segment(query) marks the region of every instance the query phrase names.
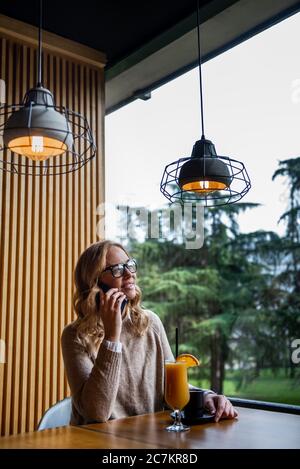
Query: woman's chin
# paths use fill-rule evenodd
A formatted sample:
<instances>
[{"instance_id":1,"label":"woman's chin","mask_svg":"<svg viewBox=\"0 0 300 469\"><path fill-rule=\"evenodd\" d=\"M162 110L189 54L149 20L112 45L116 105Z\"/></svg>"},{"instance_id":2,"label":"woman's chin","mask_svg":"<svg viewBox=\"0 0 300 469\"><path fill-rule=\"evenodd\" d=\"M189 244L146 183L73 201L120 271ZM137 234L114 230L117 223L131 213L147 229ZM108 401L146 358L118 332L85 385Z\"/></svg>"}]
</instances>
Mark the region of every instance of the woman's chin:
<instances>
[{"instance_id":1,"label":"woman's chin","mask_svg":"<svg viewBox=\"0 0 300 469\"><path fill-rule=\"evenodd\" d=\"M136 291L135 287L132 287L128 288L123 288L122 291L125 295L128 300L130 300L134 299L136 295Z\"/></svg>"}]
</instances>

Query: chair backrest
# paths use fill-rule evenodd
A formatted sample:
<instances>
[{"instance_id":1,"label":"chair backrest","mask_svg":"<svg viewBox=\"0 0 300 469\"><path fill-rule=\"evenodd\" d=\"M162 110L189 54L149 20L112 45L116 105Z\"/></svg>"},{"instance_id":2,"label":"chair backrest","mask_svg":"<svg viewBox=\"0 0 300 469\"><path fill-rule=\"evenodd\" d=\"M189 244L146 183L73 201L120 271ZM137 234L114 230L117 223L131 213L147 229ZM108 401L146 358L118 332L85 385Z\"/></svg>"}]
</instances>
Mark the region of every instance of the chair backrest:
<instances>
[{"instance_id":1,"label":"chair backrest","mask_svg":"<svg viewBox=\"0 0 300 469\"><path fill-rule=\"evenodd\" d=\"M70 397L58 402L48 409L43 416L39 422L37 430L39 431L44 429L57 427L69 425L70 420L71 416L71 407L72 401Z\"/></svg>"}]
</instances>

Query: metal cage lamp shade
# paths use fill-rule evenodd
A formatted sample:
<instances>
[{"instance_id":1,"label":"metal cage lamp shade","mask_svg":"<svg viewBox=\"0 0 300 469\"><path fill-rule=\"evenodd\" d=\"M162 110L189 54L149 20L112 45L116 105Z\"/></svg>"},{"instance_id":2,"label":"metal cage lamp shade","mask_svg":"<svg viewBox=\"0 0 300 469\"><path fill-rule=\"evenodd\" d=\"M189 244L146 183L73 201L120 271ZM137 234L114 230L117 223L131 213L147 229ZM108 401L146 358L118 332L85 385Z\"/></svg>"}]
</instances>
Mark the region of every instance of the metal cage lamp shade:
<instances>
[{"instance_id":1,"label":"metal cage lamp shade","mask_svg":"<svg viewBox=\"0 0 300 469\"><path fill-rule=\"evenodd\" d=\"M208 207L225 205L239 201L249 190L251 186L249 176L243 163L225 156L218 156L214 144L204 136L204 126L202 84L200 44L199 7L199 0L197 4L198 57L200 86L201 121L202 127L202 135L200 140L196 141L193 148L192 155L189 157L182 158L166 166L160 185L160 189L164 196L171 202L175 202L196 201L202 205Z\"/></svg>"},{"instance_id":2,"label":"metal cage lamp shade","mask_svg":"<svg viewBox=\"0 0 300 469\"><path fill-rule=\"evenodd\" d=\"M41 62L42 58L41 45L41 30L42 2L40 2L39 44L38 67L38 78L36 87L27 91L21 104L0 106L0 137L2 137L3 144L0 148L0 167L4 171L27 175L57 175L75 171L84 165L96 155L96 147L91 130L85 117L62 106L55 106L53 94L41 85ZM67 158L63 159L65 153Z\"/></svg>"},{"instance_id":3,"label":"metal cage lamp shade","mask_svg":"<svg viewBox=\"0 0 300 469\"><path fill-rule=\"evenodd\" d=\"M171 202L176 202L195 201L206 207L225 205L237 202L248 192L251 186L250 180L246 169L243 163L234 159L224 156L217 155L215 147L213 143L203 137L194 144L192 155L189 157L182 158L166 166L161 182L160 188L165 197Z\"/></svg>"}]
</instances>

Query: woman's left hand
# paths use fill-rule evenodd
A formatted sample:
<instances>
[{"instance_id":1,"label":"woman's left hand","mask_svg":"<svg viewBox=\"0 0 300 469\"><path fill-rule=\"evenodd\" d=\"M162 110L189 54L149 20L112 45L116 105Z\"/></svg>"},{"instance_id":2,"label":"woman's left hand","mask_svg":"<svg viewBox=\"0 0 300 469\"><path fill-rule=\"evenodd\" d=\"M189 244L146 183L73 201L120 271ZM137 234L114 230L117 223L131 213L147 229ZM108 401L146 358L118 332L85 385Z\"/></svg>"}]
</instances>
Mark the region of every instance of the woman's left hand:
<instances>
[{"instance_id":1,"label":"woman's left hand","mask_svg":"<svg viewBox=\"0 0 300 469\"><path fill-rule=\"evenodd\" d=\"M221 419L232 419L237 417L238 413L227 398L223 395L214 394L210 393L205 395L204 400L204 406L211 414L215 414L214 420L217 422Z\"/></svg>"}]
</instances>

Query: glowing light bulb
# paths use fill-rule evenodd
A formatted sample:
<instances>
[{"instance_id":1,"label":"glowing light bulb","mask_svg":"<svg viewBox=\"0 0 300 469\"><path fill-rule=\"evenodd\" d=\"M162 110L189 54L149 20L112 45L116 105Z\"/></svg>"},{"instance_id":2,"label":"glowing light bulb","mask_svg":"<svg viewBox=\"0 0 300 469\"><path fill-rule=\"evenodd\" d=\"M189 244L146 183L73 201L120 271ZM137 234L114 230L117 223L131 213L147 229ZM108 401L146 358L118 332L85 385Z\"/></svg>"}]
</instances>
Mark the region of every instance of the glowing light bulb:
<instances>
[{"instance_id":1,"label":"glowing light bulb","mask_svg":"<svg viewBox=\"0 0 300 469\"><path fill-rule=\"evenodd\" d=\"M40 153L44 151L44 141L43 137L39 136L33 136L32 139L32 152L36 153Z\"/></svg>"},{"instance_id":2,"label":"glowing light bulb","mask_svg":"<svg viewBox=\"0 0 300 469\"><path fill-rule=\"evenodd\" d=\"M202 180L198 180L200 181L195 181L187 183L182 186L182 189L186 191L191 191L193 192L207 194L226 189L229 186L221 182L216 181Z\"/></svg>"}]
</instances>

